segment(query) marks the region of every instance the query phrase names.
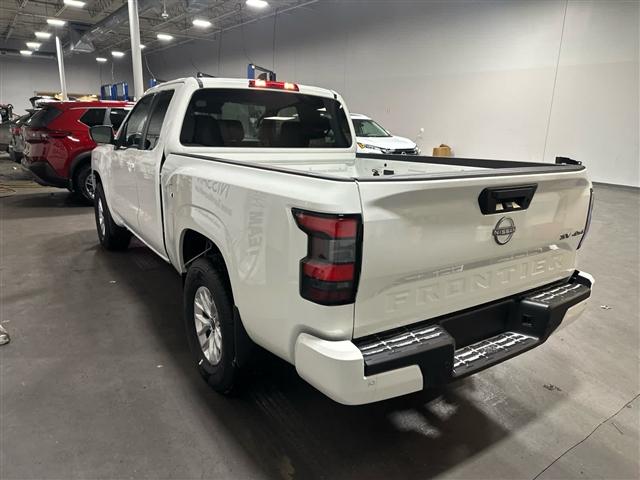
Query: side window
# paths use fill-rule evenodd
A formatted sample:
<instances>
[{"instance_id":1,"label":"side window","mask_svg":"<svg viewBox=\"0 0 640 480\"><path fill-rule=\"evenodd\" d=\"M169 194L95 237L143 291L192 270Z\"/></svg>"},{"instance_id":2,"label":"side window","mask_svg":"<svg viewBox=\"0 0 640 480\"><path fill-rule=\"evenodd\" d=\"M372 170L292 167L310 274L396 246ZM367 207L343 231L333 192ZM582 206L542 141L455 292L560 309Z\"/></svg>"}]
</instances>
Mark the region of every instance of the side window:
<instances>
[{"instance_id":1,"label":"side window","mask_svg":"<svg viewBox=\"0 0 640 480\"><path fill-rule=\"evenodd\" d=\"M109 119L114 131L118 131L126 116L128 112L127 110L119 108L110 108Z\"/></svg>"},{"instance_id":2,"label":"side window","mask_svg":"<svg viewBox=\"0 0 640 480\"><path fill-rule=\"evenodd\" d=\"M151 114L149 121L144 148L151 151L155 146L160 136L160 133L166 113L174 92L172 89L167 91L163 91L157 94L154 108Z\"/></svg>"},{"instance_id":3,"label":"side window","mask_svg":"<svg viewBox=\"0 0 640 480\"><path fill-rule=\"evenodd\" d=\"M118 145L122 147L133 147L140 148L140 145L145 125L149 114L153 97L153 93L144 97L138 101L127 121L121 130L118 140Z\"/></svg>"},{"instance_id":4,"label":"side window","mask_svg":"<svg viewBox=\"0 0 640 480\"><path fill-rule=\"evenodd\" d=\"M102 108L93 108L87 110L80 118L81 122L89 127L91 127L104 124L105 116L106 109Z\"/></svg>"}]
</instances>

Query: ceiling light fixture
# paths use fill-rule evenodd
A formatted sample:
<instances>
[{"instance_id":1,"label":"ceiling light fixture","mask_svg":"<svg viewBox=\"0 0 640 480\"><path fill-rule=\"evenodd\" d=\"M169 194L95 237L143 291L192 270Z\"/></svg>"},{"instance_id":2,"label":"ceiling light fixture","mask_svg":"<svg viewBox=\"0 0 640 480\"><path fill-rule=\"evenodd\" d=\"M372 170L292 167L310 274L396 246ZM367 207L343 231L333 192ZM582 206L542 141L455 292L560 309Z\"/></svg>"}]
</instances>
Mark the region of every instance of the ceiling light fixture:
<instances>
[{"instance_id":1,"label":"ceiling light fixture","mask_svg":"<svg viewBox=\"0 0 640 480\"><path fill-rule=\"evenodd\" d=\"M195 27L203 28L207 28L211 26L213 24L209 21L204 19L194 19L192 23Z\"/></svg>"},{"instance_id":2,"label":"ceiling light fixture","mask_svg":"<svg viewBox=\"0 0 640 480\"><path fill-rule=\"evenodd\" d=\"M246 6L254 8L263 9L267 7L269 5L267 1L263 0L246 0Z\"/></svg>"},{"instance_id":3,"label":"ceiling light fixture","mask_svg":"<svg viewBox=\"0 0 640 480\"><path fill-rule=\"evenodd\" d=\"M26 56L30 56L34 53L30 50L20 50L20 54Z\"/></svg>"},{"instance_id":4,"label":"ceiling light fixture","mask_svg":"<svg viewBox=\"0 0 640 480\"><path fill-rule=\"evenodd\" d=\"M118 51L112 51L111 53L113 57L120 58L124 56L125 55L124 52Z\"/></svg>"},{"instance_id":5,"label":"ceiling light fixture","mask_svg":"<svg viewBox=\"0 0 640 480\"><path fill-rule=\"evenodd\" d=\"M66 5L71 7L82 8L86 5L86 2L78 0L65 0L62 2Z\"/></svg>"},{"instance_id":6,"label":"ceiling light fixture","mask_svg":"<svg viewBox=\"0 0 640 480\"><path fill-rule=\"evenodd\" d=\"M64 20L59 19L55 18L49 18L46 20L47 24L58 27L64 26L66 23L66 21Z\"/></svg>"},{"instance_id":7,"label":"ceiling light fixture","mask_svg":"<svg viewBox=\"0 0 640 480\"><path fill-rule=\"evenodd\" d=\"M163 41L169 41L173 39L173 36L168 34L162 33L158 33L157 35L157 39Z\"/></svg>"},{"instance_id":8,"label":"ceiling light fixture","mask_svg":"<svg viewBox=\"0 0 640 480\"><path fill-rule=\"evenodd\" d=\"M36 50L41 47L41 43L37 42L26 42L26 46L30 49Z\"/></svg>"},{"instance_id":9,"label":"ceiling light fixture","mask_svg":"<svg viewBox=\"0 0 640 480\"><path fill-rule=\"evenodd\" d=\"M107 58L103 57L96 57L96 61L100 63L105 63L107 62Z\"/></svg>"},{"instance_id":10,"label":"ceiling light fixture","mask_svg":"<svg viewBox=\"0 0 640 480\"><path fill-rule=\"evenodd\" d=\"M140 44L140 48L141 50L146 48L146 45L142 44Z\"/></svg>"},{"instance_id":11,"label":"ceiling light fixture","mask_svg":"<svg viewBox=\"0 0 640 480\"><path fill-rule=\"evenodd\" d=\"M51 33L47 32L37 31L39 32L35 32L35 34L36 38L41 39L48 39L51 37Z\"/></svg>"}]
</instances>

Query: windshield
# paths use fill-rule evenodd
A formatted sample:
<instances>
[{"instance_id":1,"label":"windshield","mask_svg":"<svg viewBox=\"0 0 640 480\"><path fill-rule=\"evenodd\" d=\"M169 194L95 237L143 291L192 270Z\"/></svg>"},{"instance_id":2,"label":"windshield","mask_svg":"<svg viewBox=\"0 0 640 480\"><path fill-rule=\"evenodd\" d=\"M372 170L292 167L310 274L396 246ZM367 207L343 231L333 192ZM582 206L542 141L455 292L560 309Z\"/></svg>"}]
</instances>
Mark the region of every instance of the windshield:
<instances>
[{"instance_id":1,"label":"windshield","mask_svg":"<svg viewBox=\"0 0 640 480\"><path fill-rule=\"evenodd\" d=\"M368 119L352 119L354 125L355 133L357 137L389 137L392 135L378 124L372 120Z\"/></svg>"},{"instance_id":2,"label":"windshield","mask_svg":"<svg viewBox=\"0 0 640 480\"><path fill-rule=\"evenodd\" d=\"M184 145L227 147L270 148L348 148L351 144L352 140L346 116L342 105L333 98L270 90L254 89L200 89L194 93L185 116L179 141Z\"/></svg>"}]
</instances>

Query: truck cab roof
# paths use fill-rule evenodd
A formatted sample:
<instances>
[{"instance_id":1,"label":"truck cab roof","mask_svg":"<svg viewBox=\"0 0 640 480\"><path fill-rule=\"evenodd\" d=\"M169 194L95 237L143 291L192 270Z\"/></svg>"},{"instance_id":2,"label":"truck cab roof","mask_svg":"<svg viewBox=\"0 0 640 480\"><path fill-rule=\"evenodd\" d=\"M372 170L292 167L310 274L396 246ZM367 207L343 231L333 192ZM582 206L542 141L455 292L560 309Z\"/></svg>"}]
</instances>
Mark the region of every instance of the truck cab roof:
<instances>
[{"instance_id":1,"label":"truck cab roof","mask_svg":"<svg viewBox=\"0 0 640 480\"><path fill-rule=\"evenodd\" d=\"M202 77L198 78L194 77L185 77L156 85L145 92L145 94L160 90L167 86L180 83L185 84L191 84L199 88L266 88L264 87L250 87L249 80L245 78L230 78ZM330 98L337 98L338 96L335 91L319 87L304 85L293 82L290 82L297 86L298 90L290 93L300 93Z\"/></svg>"}]
</instances>

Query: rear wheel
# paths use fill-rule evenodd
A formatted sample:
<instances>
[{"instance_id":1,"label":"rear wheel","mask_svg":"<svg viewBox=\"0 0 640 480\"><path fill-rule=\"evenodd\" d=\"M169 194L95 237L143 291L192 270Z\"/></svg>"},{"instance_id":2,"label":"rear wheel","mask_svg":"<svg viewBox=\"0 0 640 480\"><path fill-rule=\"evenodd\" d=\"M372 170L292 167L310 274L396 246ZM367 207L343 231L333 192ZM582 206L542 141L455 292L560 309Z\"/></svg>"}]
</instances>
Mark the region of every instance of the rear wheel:
<instances>
[{"instance_id":1,"label":"rear wheel","mask_svg":"<svg viewBox=\"0 0 640 480\"><path fill-rule=\"evenodd\" d=\"M88 203L93 203L95 195L95 178L91 169L91 163L86 162L78 167L73 179L73 189L80 197L84 201Z\"/></svg>"},{"instance_id":2,"label":"rear wheel","mask_svg":"<svg viewBox=\"0 0 640 480\"><path fill-rule=\"evenodd\" d=\"M126 228L118 226L112 219L105 197L102 185L98 183L95 190L95 197L94 208L97 232L101 245L108 250L123 250L127 248L130 242L131 234Z\"/></svg>"},{"instance_id":3,"label":"rear wheel","mask_svg":"<svg viewBox=\"0 0 640 480\"><path fill-rule=\"evenodd\" d=\"M189 345L200 373L208 384L219 393L229 394L237 383L238 369L235 363L234 320L231 298L219 271L209 258L199 258L189 267L184 286L184 310L185 324Z\"/></svg>"}]
</instances>

